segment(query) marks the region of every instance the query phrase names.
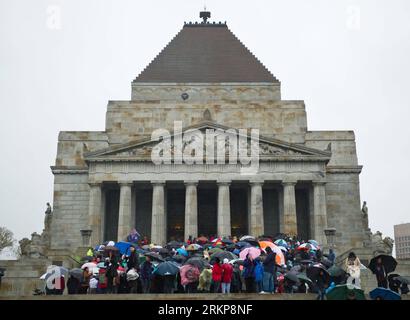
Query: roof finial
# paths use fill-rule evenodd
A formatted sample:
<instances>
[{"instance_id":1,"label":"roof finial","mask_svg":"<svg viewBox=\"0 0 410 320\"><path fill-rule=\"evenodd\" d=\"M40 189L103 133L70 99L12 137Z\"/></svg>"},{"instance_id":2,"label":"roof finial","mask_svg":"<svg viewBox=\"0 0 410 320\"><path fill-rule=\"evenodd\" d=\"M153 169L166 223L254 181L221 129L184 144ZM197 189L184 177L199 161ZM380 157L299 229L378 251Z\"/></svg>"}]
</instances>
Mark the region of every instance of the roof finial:
<instances>
[{"instance_id":1,"label":"roof finial","mask_svg":"<svg viewBox=\"0 0 410 320\"><path fill-rule=\"evenodd\" d=\"M206 24L208 19L211 17L211 13L208 11L206 11L206 5L204 8L204 11L201 11L200 14L200 18L204 19L203 20L202 24L203 23Z\"/></svg>"}]
</instances>

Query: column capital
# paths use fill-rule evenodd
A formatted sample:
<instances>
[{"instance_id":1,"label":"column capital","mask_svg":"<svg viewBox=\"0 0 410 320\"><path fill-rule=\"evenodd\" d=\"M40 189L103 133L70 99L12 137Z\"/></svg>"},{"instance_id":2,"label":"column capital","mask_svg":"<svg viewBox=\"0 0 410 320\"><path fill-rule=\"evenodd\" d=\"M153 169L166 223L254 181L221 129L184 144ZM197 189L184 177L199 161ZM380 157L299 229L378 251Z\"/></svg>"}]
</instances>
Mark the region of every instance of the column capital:
<instances>
[{"instance_id":1,"label":"column capital","mask_svg":"<svg viewBox=\"0 0 410 320\"><path fill-rule=\"evenodd\" d=\"M118 184L121 186L132 186L133 184L133 182L131 181L127 181L123 180L125 181L118 181Z\"/></svg>"},{"instance_id":2,"label":"column capital","mask_svg":"<svg viewBox=\"0 0 410 320\"><path fill-rule=\"evenodd\" d=\"M165 185L166 181L164 180L152 180L151 183L152 185L157 186Z\"/></svg>"},{"instance_id":3,"label":"column capital","mask_svg":"<svg viewBox=\"0 0 410 320\"><path fill-rule=\"evenodd\" d=\"M230 185L232 181L230 180L217 180L217 185L220 186L227 186L225 185L229 186Z\"/></svg>"},{"instance_id":4,"label":"column capital","mask_svg":"<svg viewBox=\"0 0 410 320\"><path fill-rule=\"evenodd\" d=\"M327 182L324 180L313 180L312 182L313 186L322 186L326 185Z\"/></svg>"},{"instance_id":5,"label":"column capital","mask_svg":"<svg viewBox=\"0 0 410 320\"><path fill-rule=\"evenodd\" d=\"M252 179L254 180L249 180L249 184L254 185L263 185L265 181L261 179Z\"/></svg>"},{"instance_id":6,"label":"column capital","mask_svg":"<svg viewBox=\"0 0 410 320\"><path fill-rule=\"evenodd\" d=\"M184 184L187 186L191 185L192 186L197 186L199 181L197 180L184 180Z\"/></svg>"},{"instance_id":7,"label":"column capital","mask_svg":"<svg viewBox=\"0 0 410 320\"><path fill-rule=\"evenodd\" d=\"M295 180L283 180L282 183L283 186L295 186L297 183L297 181Z\"/></svg>"}]
</instances>

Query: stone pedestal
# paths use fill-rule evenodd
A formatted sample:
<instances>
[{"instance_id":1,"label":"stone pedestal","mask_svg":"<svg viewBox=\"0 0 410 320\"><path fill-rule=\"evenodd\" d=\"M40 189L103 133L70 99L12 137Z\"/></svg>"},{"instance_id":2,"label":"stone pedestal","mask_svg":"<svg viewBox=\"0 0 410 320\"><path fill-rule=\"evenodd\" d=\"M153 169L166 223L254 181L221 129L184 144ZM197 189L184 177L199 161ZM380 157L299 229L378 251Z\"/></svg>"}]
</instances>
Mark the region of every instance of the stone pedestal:
<instances>
[{"instance_id":1,"label":"stone pedestal","mask_svg":"<svg viewBox=\"0 0 410 320\"><path fill-rule=\"evenodd\" d=\"M251 181L251 205L250 222L250 226L249 230L251 235L256 237L260 236L264 234L264 228L263 205L263 196L262 187L263 181Z\"/></svg>"},{"instance_id":2,"label":"stone pedestal","mask_svg":"<svg viewBox=\"0 0 410 320\"><path fill-rule=\"evenodd\" d=\"M185 211L185 221L184 236L186 241L191 235L195 239L198 235L198 211L197 206L198 208L197 199L197 181L186 181L185 184L186 188Z\"/></svg>"},{"instance_id":3,"label":"stone pedestal","mask_svg":"<svg viewBox=\"0 0 410 320\"><path fill-rule=\"evenodd\" d=\"M222 237L231 236L231 228L230 205L230 182L223 181L225 182L218 182L218 203L217 224L217 228L218 236Z\"/></svg>"},{"instance_id":4,"label":"stone pedestal","mask_svg":"<svg viewBox=\"0 0 410 320\"><path fill-rule=\"evenodd\" d=\"M132 182L120 182L120 198L119 209L118 232L118 241L125 241L130 232L133 227L132 224L131 200L131 192Z\"/></svg>"},{"instance_id":5,"label":"stone pedestal","mask_svg":"<svg viewBox=\"0 0 410 320\"><path fill-rule=\"evenodd\" d=\"M159 245L164 245L166 242L166 226L165 203L165 195L164 188L165 182L161 181L152 181L153 188L152 211L151 241L153 243Z\"/></svg>"}]
</instances>

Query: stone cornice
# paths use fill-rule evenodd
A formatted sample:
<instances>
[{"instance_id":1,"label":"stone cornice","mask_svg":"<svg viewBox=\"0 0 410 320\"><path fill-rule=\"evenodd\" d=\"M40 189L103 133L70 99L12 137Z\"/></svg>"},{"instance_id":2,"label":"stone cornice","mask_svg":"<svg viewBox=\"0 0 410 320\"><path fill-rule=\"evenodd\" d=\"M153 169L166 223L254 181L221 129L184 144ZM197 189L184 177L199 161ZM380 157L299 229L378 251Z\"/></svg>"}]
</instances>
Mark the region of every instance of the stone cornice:
<instances>
[{"instance_id":1,"label":"stone cornice","mask_svg":"<svg viewBox=\"0 0 410 320\"><path fill-rule=\"evenodd\" d=\"M88 174L89 170L89 168L88 167L78 166L52 166L50 167L53 174Z\"/></svg>"},{"instance_id":2,"label":"stone cornice","mask_svg":"<svg viewBox=\"0 0 410 320\"><path fill-rule=\"evenodd\" d=\"M329 173L339 174L340 173L351 173L360 174L362 170L363 166L359 165L355 166L327 166L326 168L326 172Z\"/></svg>"}]
</instances>

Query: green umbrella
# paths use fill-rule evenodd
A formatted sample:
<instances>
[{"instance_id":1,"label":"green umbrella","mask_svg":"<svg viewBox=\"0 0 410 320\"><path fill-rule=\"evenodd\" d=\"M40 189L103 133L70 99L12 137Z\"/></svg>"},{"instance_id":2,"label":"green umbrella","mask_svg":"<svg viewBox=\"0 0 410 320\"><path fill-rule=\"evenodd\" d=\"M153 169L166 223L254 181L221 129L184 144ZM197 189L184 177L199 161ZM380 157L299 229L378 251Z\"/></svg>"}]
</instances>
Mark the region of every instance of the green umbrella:
<instances>
[{"instance_id":1,"label":"green umbrella","mask_svg":"<svg viewBox=\"0 0 410 320\"><path fill-rule=\"evenodd\" d=\"M350 297L355 299L353 300L366 300L365 295L363 290L358 287L352 285L348 285L344 284L345 285L338 285L329 291L326 295L327 300L349 300Z\"/></svg>"},{"instance_id":2,"label":"green umbrella","mask_svg":"<svg viewBox=\"0 0 410 320\"><path fill-rule=\"evenodd\" d=\"M334 265L327 270L330 276L333 277L339 277L344 275L345 273L345 271L341 268L335 265Z\"/></svg>"},{"instance_id":3,"label":"green umbrella","mask_svg":"<svg viewBox=\"0 0 410 320\"><path fill-rule=\"evenodd\" d=\"M310 278L309 279L305 273L301 273L297 274L298 279L302 282L308 283L308 285L311 285L312 284L312 280Z\"/></svg>"},{"instance_id":4,"label":"green umbrella","mask_svg":"<svg viewBox=\"0 0 410 320\"><path fill-rule=\"evenodd\" d=\"M213 248L208 251L210 255L212 255L218 252L222 252L225 251L220 248L216 247L215 247Z\"/></svg>"}]
</instances>

